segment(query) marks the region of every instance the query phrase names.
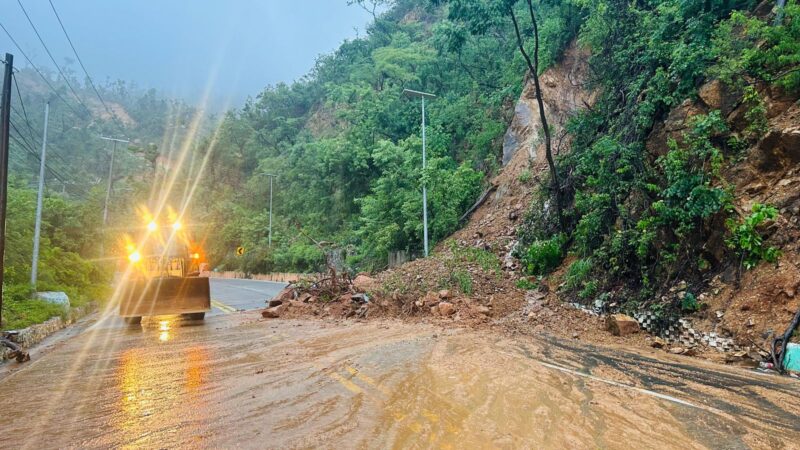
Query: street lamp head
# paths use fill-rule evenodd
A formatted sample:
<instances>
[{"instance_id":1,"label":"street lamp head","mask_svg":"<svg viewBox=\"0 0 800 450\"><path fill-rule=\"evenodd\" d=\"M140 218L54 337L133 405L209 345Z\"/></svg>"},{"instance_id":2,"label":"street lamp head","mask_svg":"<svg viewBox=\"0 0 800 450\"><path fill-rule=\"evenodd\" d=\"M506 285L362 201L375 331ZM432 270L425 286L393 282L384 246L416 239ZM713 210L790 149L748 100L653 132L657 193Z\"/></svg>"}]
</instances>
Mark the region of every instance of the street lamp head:
<instances>
[{"instance_id":1,"label":"street lamp head","mask_svg":"<svg viewBox=\"0 0 800 450\"><path fill-rule=\"evenodd\" d=\"M419 91L408 89L403 89L403 94L410 97L432 98L436 98L436 95L430 93Z\"/></svg>"}]
</instances>

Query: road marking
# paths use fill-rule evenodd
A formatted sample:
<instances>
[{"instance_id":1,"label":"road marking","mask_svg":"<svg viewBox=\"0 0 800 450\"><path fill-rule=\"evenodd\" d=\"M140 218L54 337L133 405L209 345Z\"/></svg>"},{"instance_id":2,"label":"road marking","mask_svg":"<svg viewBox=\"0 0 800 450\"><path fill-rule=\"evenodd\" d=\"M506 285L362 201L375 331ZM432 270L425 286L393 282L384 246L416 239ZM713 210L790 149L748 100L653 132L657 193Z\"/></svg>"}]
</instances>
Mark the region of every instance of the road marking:
<instances>
[{"instance_id":1,"label":"road marking","mask_svg":"<svg viewBox=\"0 0 800 450\"><path fill-rule=\"evenodd\" d=\"M382 392L383 394L388 396L389 394L388 390L379 385L375 380L368 376L364 374L359 370L351 366L347 366L346 369L350 374L362 382L366 383Z\"/></svg>"},{"instance_id":2,"label":"road marking","mask_svg":"<svg viewBox=\"0 0 800 450\"><path fill-rule=\"evenodd\" d=\"M335 372L325 372L329 377L337 381L341 384L346 388L352 392L358 394L362 392L362 389L354 383Z\"/></svg>"},{"instance_id":3,"label":"road marking","mask_svg":"<svg viewBox=\"0 0 800 450\"><path fill-rule=\"evenodd\" d=\"M715 408L702 405L698 405L669 395L660 393L646 389L611 380L606 379L593 375L581 372L561 366L534 359L533 360L546 367L586 378L619 387L630 389L646 395L683 405L703 410L717 414L723 415L723 412Z\"/></svg>"},{"instance_id":4,"label":"road marking","mask_svg":"<svg viewBox=\"0 0 800 450\"><path fill-rule=\"evenodd\" d=\"M237 312L237 309L234 308L219 301L211 299L211 305L215 307L225 313L230 313Z\"/></svg>"}]
</instances>

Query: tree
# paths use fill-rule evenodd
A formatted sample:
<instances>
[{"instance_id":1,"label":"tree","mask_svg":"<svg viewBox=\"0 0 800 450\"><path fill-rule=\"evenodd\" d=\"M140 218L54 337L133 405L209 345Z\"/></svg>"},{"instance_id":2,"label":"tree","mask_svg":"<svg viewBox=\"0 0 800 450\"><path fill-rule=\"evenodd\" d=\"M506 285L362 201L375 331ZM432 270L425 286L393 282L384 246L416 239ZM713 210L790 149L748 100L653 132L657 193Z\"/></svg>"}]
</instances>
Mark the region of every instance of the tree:
<instances>
[{"instance_id":1,"label":"tree","mask_svg":"<svg viewBox=\"0 0 800 450\"><path fill-rule=\"evenodd\" d=\"M557 171L552 154L552 144L551 135L544 108L538 71L539 65L539 38L538 27L531 0L526 0L533 28L534 44L534 55L533 62L525 49L524 43L516 16L513 8L516 0L508 2L507 10L512 20L519 49L525 60L534 82L536 97L539 109L539 115L545 137L545 154L551 175L551 188L553 192L555 206L560 228L562 232L566 229L563 212L561 193L561 188Z\"/></svg>"}]
</instances>

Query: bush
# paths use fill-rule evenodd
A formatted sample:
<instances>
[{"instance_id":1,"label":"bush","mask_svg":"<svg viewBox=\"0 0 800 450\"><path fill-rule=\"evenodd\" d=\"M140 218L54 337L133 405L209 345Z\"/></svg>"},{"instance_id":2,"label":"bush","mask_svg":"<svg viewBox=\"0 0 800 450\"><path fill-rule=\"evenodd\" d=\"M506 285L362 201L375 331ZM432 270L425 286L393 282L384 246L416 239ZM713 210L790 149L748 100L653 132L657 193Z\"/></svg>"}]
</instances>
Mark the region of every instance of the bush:
<instances>
[{"instance_id":1,"label":"bush","mask_svg":"<svg viewBox=\"0 0 800 450\"><path fill-rule=\"evenodd\" d=\"M732 235L727 241L728 246L736 251L741 260L741 264L748 270L754 268L761 260L774 264L781 255L780 250L773 246L767 246L762 235L758 232L758 228L768 220L774 220L778 215L778 211L774 206L755 203L752 208L752 213L739 222L730 218L727 223Z\"/></svg>"},{"instance_id":2,"label":"bush","mask_svg":"<svg viewBox=\"0 0 800 450\"><path fill-rule=\"evenodd\" d=\"M530 245L522 258L522 262L527 273L534 275L545 275L557 267L560 263L563 257L563 246L565 242L565 238L563 234L559 234L547 240L537 240Z\"/></svg>"},{"instance_id":3,"label":"bush","mask_svg":"<svg viewBox=\"0 0 800 450\"><path fill-rule=\"evenodd\" d=\"M570 266L565 277L565 288L569 290L574 290L582 287L585 281L592 269L592 262L590 258L575 260Z\"/></svg>"}]
</instances>

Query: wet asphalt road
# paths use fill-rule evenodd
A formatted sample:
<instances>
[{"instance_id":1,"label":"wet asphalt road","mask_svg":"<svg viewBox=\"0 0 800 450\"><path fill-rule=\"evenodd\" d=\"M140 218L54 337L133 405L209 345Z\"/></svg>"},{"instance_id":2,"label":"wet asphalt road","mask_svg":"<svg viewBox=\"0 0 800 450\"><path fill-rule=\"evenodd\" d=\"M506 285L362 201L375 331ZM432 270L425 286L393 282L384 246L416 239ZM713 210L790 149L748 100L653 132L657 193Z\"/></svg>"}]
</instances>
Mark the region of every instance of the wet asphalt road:
<instances>
[{"instance_id":1,"label":"wet asphalt road","mask_svg":"<svg viewBox=\"0 0 800 450\"><path fill-rule=\"evenodd\" d=\"M217 315L232 312L232 310L242 311L251 310L264 307L266 299L271 298L286 286L286 283L259 281L255 280L233 279L218 279L212 278L210 281L212 304L212 310L210 315Z\"/></svg>"},{"instance_id":2,"label":"wet asphalt road","mask_svg":"<svg viewBox=\"0 0 800 450\"><path fill-rule=\"evenodd\" d=\"M509 337L483 331L459 330L393 321L339 322L262 319L258 311L240 312L234 308L260 307L271 286L231 280L213 284L212 295L221 305L203 322L186 322L175 316L144 320L140 327L126 327L113 315L94 318L44 345L29 364L8 366L0 374L0 401L4 412L0 427L0 448L577 448L797 448L800 428L800 382L676 357L597 347L545 337Z\"/></svg>"}]
</instances>

